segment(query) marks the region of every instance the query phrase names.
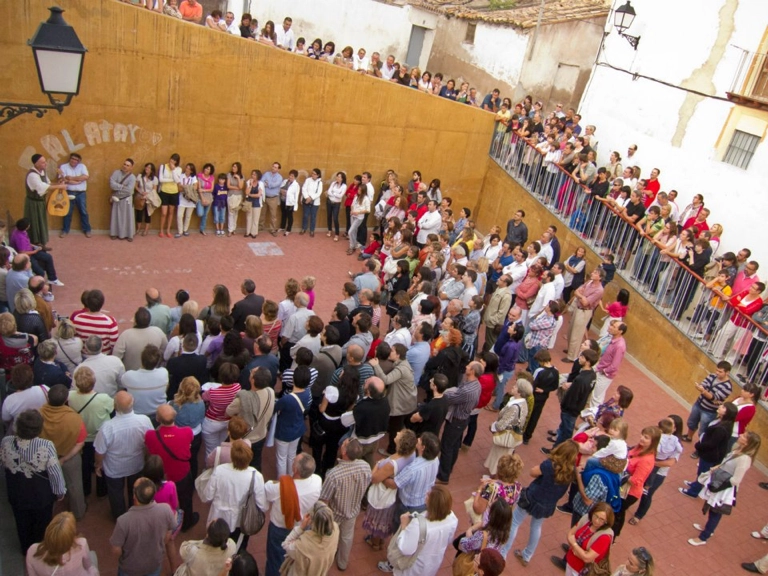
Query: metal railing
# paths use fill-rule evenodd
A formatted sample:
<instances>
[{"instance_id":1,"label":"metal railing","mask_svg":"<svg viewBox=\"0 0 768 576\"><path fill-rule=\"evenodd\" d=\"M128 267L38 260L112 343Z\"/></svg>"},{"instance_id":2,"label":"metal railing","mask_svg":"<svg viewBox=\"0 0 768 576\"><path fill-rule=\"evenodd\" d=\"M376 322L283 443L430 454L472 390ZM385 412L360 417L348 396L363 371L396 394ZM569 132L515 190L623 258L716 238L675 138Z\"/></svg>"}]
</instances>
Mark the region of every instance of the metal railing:
<instances>
[{"instance_id":1,"label":"metal railing","mask_svg":"<svg viewBox=\"0 0 768 576\"><path fill-rule=\"evenodd\" d=\"M557 165L546 161L542 153L522 139L512 134L497 134L492 139L490 155L503 169L589 246L602 257L613 254L617 273L698 347L715 362L725 359L733 365L732 378L740 383L753 382L764 390L768 377L768 332L750 317L736 309L716 292L713 283L696 274L671 253L674 245L662 251L665 245L637 228L624 214L620 214L609 199L593 197L588 189ZM570 255L562 254L561 258L565 263Z\"/></svg>"},{"instance_id":2,"label":"metal railing","mask_svg":"<svg viewBox=\"0 0 768 576\"><path fill-rule=\"evenodd\" d=\"M768 104L768 54L750 51L738 48L741 53L736 71L730 87L729 93L742 96L763 102Z\"/></svg>"}]
</instances>

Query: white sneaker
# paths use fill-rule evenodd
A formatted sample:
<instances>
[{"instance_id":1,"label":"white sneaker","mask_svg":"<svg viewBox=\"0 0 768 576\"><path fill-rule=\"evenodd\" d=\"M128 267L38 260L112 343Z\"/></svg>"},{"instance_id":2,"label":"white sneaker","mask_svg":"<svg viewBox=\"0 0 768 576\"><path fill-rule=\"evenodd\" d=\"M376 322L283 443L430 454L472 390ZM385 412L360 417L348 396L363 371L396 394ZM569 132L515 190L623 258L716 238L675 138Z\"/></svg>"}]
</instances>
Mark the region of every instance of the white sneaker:
<instances>
[{"instance_id":1,"label":"white sneaker","mask_svg":"<svg viewBox=\"0 0 768 576\"><path fill-rule=\"evenodd\" d=\"M393 566L387 561L380 561L377 565L378 569L383 572L390 573L392 573L394 570Z\"/></svg>"},{"instance_id":2,"label":"white sneaker","mask_svg":"<svg viewBox=\"0 0 768 576\"><path fill-rule=\"evenodd\" d=\"M693 523L693 527L698 531L703 531L703 527L699 524L697 523Z\"/></svg>"},{"instance_id":3,"label":"white sneaker","mask_svg":"<svg viewBox=\"0 0 768 576\"><path fill-rule=\"evenodd\" d=\"M762 533L757 531L753 531L752 533L751 531L751 536L756 539L766 539L762 534Z\"/></svg>"},{"instance_id":4,"label":"white sneaker","mask_svg":"<svg viewBox=\"0 0 768 576\"><path fill-rule=\"evenodd\" d=\"M697 538L692 538L687 541L690 545L695 546L701 546L706 545L707 542L699 539Z\"/></svg>"},{"instance_id":5,"label":"white sneaker","mask_svg":"<svg viewBox=\"0 0 768 576\"><path fill-rule=\"evenodd\" d=\"M58 279L48 282L52 285L60 287L64 287L65 286L63 282L62 282Z\"/></svg>"}]
</instances>

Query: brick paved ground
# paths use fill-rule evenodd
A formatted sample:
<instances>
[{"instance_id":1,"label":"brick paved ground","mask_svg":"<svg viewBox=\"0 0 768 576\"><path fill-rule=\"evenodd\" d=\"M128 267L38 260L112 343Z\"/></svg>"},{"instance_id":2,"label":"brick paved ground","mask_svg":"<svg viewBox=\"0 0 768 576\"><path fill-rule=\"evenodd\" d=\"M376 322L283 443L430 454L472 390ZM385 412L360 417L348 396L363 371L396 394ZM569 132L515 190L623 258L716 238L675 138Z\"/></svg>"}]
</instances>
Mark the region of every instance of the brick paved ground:
<instances>
[{"instance_id":1,"label":"brick paved ground","mask_svg":"<svg viewBox=\"0 0 768 576\"><path fill-rule=\"evenodd\" d=\"M346 257L344 242L334 243L319 231L315 239L293 233L289 238L260 234L259 241L275 242L283 252L283 256L257 256L243 237L225 238L194 236L179 240L138 236L133 243L96 236L89 240L76 233L61 241L55 235L52 243L59 276L67 285L56 290L55 309L64 316L77 308L81 290L100 286L107 296L106 308L119 319L122 328L128 327L135 308L143 303L143 291L150 286L160 289L169 305L177 288L186 288L202 306L208 303L212 284L224 283L237 299L241 280L247 276L256 280L258 293L279 301L286 277L317 276L317 312L325 320L340 297L340 288L349 271L361 268L355 257ZM715 536L704 547L692 548L685 541L697 534L690 524L703 521L701 503L681 496L677 491L683 480L694 478L695 461L689 458L690 446L686 444L686 453L656 496L652 510L640 526L627 526L612 552L613 566L623 563L631 547L645 545L656 558L659 574L727 576L743 572L738 564L768 554L768 543L750 538L750 531L759 530L768 519L765 506L768 496L756 483L767 479L755 467L747 473L734 515L724 518ZM626 416L630 423L630 442L635 442L642 427L656 423L661 417L674 413L685 416L688 408L653 381L641 369L625 359L615 383L626 384L635 391L635 401ZM461 453L450 484L454 499L454 509L460 520L460 530L468 527L462 505L485 471L481 466L492 441L486 431L494 416L484 410L480 417L480 429L471 452ZM106 500L89 499L89 510L79 527L99 556L102 574L115 574L117 561L110 553L107 541L113 527ZM557 554L569 525L569 517L558 513L545 523L539 548L528 568L524 570L510 555L506 573L559 574L549 561L550 554ZM550 399L531 444L518 449L528 469L544 459L539 449L544 443L544 430L556 427L560 415L555 401ZM376 562L384 558L384 552L373 552L363 541L364 534L358 523L352 561L346 573L352 576L377 574ZM14 552L15 544L7 502L3 502L4 530L0 530L4 572L11 575L21 574L19 558ZM249 548L264 569L266 531L251 540ZM264 457L266 479L275 479L273 450L266 449ZM515 548L523 548L529 532L527 524L520 530ZM183 538L196 539L204 537L203 522ZM208 506L196 501L195 507L205 520ZM440 574L450 574L450 550Z\"/></svg>"}]
</instances>

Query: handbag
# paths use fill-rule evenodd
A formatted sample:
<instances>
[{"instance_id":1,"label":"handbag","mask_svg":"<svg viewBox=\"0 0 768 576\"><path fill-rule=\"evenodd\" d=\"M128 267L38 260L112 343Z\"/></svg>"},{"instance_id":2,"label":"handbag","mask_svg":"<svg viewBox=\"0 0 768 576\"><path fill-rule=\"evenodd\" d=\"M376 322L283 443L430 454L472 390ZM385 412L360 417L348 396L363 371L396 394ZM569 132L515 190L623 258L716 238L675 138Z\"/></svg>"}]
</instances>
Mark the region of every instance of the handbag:
<instances>
[{"instance_id":1,"label":"handbag","mask_svg":"<svg viewBox=\"0 0 768 576\"><path fill-rule=\"evenodd\" d=\"M140 211L144 210L146 206L146 197L139 192L134 192L133 199L133 206L135 210Z\"/></svg>"},{"instance_id":2,"label":"handbag","mask_svg":"<svg viewBox=\"0 0 768 576\"><path fill-rule=\"evenodd\" d=\"M236 212L240 210L243 200L243 196L240 194L234 194L227 197L227 203L228 207L231 212Z\"/></svg>"},{"instance_id":3,"label":"handbag","mask_svg":"<svg viewBox=\"0 0 768 576\"><path fill-rule=\"evenodd\" d=\"M611 576L612 572L611 571L609 558L607 554L604 558L597 562L593 562L585 566L581 574L584 576Z\"/></svg>"},{"instance_id":4,"label":"handbag","mask_svg":"<svg viewBox=\"0 0 768 576\"><path fill-rule=\"evenodd\" d=\"M480 522L482 515L478 514L474 511L474 496L470 496L467 500L464 501L464 506L468 516L472 525L474 525Z\"/></svg>"},{"instance_id":5,"label":"handbag","mask_svg":"<svg viewBox=\"0 0 768 576\"><path fill-rule=\"evenodd\" d=\"M732 474L721 467L719 467L711 471L710 481L708 486L709 492L719 492L728 488L731 487L731 482Z\"/></svg>"},{"instance_id":6,"label":"handbag","mask_svg":"<svg viewBox=\"0 0 768 576\"><path fill-rule=\"evenodd\" d=\"M318 439L322 439L326 434L325 430L318 419L312 419L310 423L311 433L312 437Z\"/></svg>"},{"instance_id":7,"label":"handbag","mask_svg":"<svg viewBox=\"0 0 768 576\"><path fill-rule=\"evenodd\" d=\"M499 432L495 432L493 435L493 445L509 449L514 449L522 443L522 434L513 430L506 430Z\"/></svg>"},{"instance_id":8,"label":"handbag","mask_svg":"<svg viewBox=\"0 0 768 576\"><path fill-rule=\"evenodd\" d=\"M220 447L217 447L215 457L214 466L203 471L194 481L195 489L199 495L203 495L205 491L214 471L219 464L221 451Z\"/></svg>"},{"instance_id":9,"label":"handbag","mask_svg":"<svg viewBox=\"0 0 768 576\"><path fill-rule=\"evenodd\" d=\"M427 525L426 520L423 514L415 513L411 515L412 521L416 519L419 523L419 536L417 548L413 554L409 555L403 554L398 547L397 542L402 531L401 525L390 540L387 550L387 561L393 566L395 570L401 571L406 570L412 566L420 554L426 541L427 533Z\"/></svg>"},{"instance_id":10,"label":"handbag","mask_svg":"<svg viewBox=\"0 0 768 576\"><path fill-rule=\"evenodd\" d=\"M200 192L200 204L204 207L210 206L212 204L213 198L213 194L210 192Z\"/></svg>"},{"instance_id":11,"label":"handbag","mask_svg":"<svg viewBox=\"0 0 768 576\"><path fill-rule=\"evenodd\" d=\"M531 502L528 493L528 487L524 487L521 491L517 502L517 506L522 509L528 511L531 506Z\"/></svg>"},{"instance_id":12,"label":"handbag","mask_svg":"<svg viewBox=\"0 0 768 576\"><path fill-rule=\"evenodd\" d=\"M476 554L480 553L487 545L488 533L484 531L482 544L480 550L477 552L461 552L456 556L452 565L452 572L453 576L474 576L475 572L474 558Z\"/></svg>"},{"instance_id":13,"label":"handbag","mask_svg":"<svg viewBox=\"0 0 768 576\"><path fill-rule=\"evenodd\" d=\"M277 414L273 414L270 421L268 431L265 442L266 447L274 447L277 418Z\"/></svg>"},{"instance_id":14,"label":"handbag","mask_svg":"<svg viewBox=\"0 0 768 576\"><path fill-rule=\"evenodd\" d=\"M256 471L253 470L250 488L248 492L241 512L241 516L239 526L242 533L249 536L256 534L263 528L265 521L265 514L257 505L254 493Z\"/></svg>"},{"instance_id":15,"label":"handbag","mask_svg":"<svg viewBox=\"0 0 768 576\"><path fill-rule=\"evenodd\" d=\"M387 488L383 483L378 483L376 484L371 484L368 490L367 497L369 505L378 510L383 510L388 508L395 503L397 491L396 489Z\"/></svg>"}]
</instances>

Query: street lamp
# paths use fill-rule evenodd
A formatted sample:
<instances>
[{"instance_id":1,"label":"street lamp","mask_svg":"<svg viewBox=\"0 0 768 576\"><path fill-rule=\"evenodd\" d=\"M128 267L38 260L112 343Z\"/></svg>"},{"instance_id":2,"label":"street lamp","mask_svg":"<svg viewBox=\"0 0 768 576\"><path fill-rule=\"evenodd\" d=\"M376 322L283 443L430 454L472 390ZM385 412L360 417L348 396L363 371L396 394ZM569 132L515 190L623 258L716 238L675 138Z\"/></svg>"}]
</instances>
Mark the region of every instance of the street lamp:
<instances>
[{"instance_id":1,"label":"street lamp","mask_svg":"<svg viewBox=\"0 0 768 576\"><path fill-rule=\"evenodd\" d=\"M34 36L28 43L32 49L42 92L49 97L50 105L41 105L7 102L0 102L0 126L23 114L32 113L41 118L50 109L54 109L61 113L65 107L69 105L73 96L79 94L84 58L86 50L72 27L65 22L62 16L63 10L58 7L50 7L51 15L47 21L40 24Z\"/></svg>"},{"instance_id":2,"label":"street lamp","mask_svg":"<svg viewBox=\"0 0 768 576\"><path fill-rule=\"evenodd\" d=\"M630 28L636 16L636 13L629 0L625 4L621 6L614 11L614 27L618 30L619 35L627 39L631 46L636 50L640 40L640 36L634 36L623 33L629 28Z\"/></svg>"}]
</instances>

